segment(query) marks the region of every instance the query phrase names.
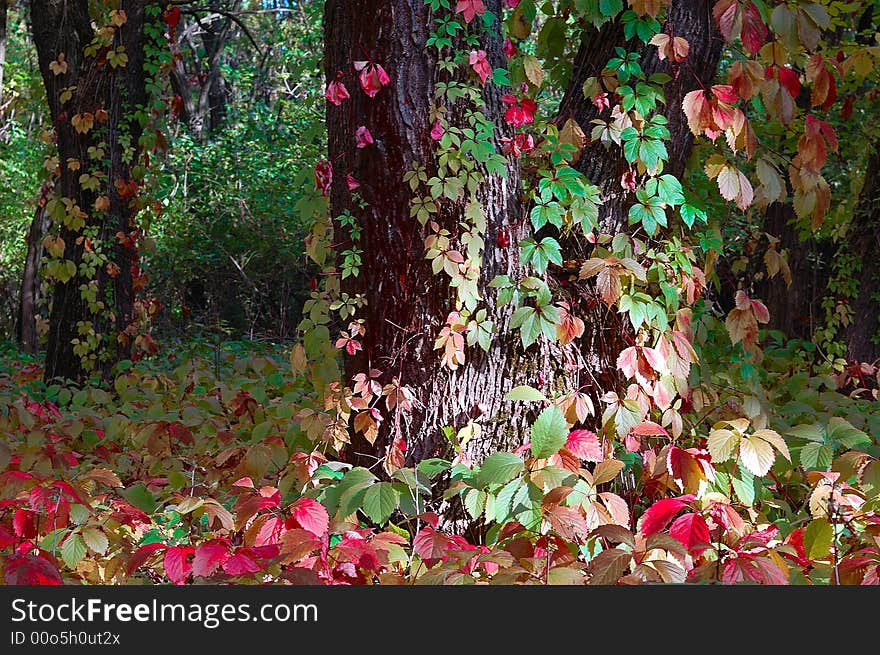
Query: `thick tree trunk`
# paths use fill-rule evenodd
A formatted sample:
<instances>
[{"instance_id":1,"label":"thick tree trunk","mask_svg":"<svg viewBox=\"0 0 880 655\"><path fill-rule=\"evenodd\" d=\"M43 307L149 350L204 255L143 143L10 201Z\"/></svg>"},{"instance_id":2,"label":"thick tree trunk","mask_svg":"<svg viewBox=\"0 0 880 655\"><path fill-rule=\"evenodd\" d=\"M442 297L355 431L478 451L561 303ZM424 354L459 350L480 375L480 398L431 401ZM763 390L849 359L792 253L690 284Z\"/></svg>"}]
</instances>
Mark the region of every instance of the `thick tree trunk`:
<instances>
[{"instance_id":1,"label":"thick tree trunk","mask_svg":"<svg viewBox=\"0 0 880 655\"><path fill-rule=\"evenodd\" d=\"M43 254L43 240L49 229L51 221L45 205L46 193L44 192L34 214L27 238L27 253L22 278L17 326L18 340L23 350L32 353L38 350L38 338L36 318L42 304L39 291L40 284L39 269Z\"/></svg>"},{"instance_id":2,"label":"thick tree trunk","mask_svg":"<svg viewBox=\"0 0 880 655\"><path fill-rule=\"evenodd\" d=\"M115 362L126 356L130 348L130 328L133 315L133 269L136 265L136 251L116 234L130 235L134 227L132 167L139 162L139 139L142 128L134 113L147 104L144 64L145 0L123 0L119 5L126 15L126 22L115 30L110 47L88 55L85 51L95 36L87 0L31 0L31 12L34 40L56 133L60 170L54 193L60 202L73 201L84 215L85 228L61 224L58 234L65 245L63 257L76 263L77 273L66 282L56 281L52 293L45 372L46 379L60 377L81 381L94 371L107 375ZM82 188L79 176L95 167L88 148L102 144L106 151L99 191ZM92 272L83 268L84 255L100 246L112 266L100 265ZM100 338L96 346L85 353L75 351L76 342L88 336L89 328ZM75 129L73 117L93 116L92 129ZM107 55L114 49L127 55L127 63L112 66ZM71 99L61 102L62 91L75 86ZM98 284L92 299L80 289ZM100 196L109 198L109 207L95 207ZM58 58L63 53L67 69L59 73ZM80 171L69 165L71 161L80 163ZM92 235L85 239L84 230Z\"/></svg>"},{"instance_id":3,"label":"thick tree trunk","mask_svg":"<svg viewBox=\"0 0 880 655\"><path fill-rule=\"evenodd\" d=\"M847 236L849 251L860 265L857 274L857 295L852 303L854 318L846 334L849 358L862 362L872 362L880 358L880 260L877 255L880 250L880 143L874 143L872 147L867 166L864 184L854 214L853 223Z\"/></svg>"},{"instance_id":4,"label":"thick tree trunk","mask_svg":"<svg viewBox=\"0 0 880 655\"><path fill-rule=\"evenodd\" d=\"M793 223L795 218L794 211L791 205L776 202L766 208L764 220L764 231L780 240L776 250L787 251L792 283L788 285L780 273L771 278L764 272L764 277L754 284L754 296L761 299L767 306L770 314L768 328L782 331L788 338L810 340L822 319L821 299L828 281L828 263L814 238L802 242Z\"/></svg>"},{"instance_id":5,"label":"thick tree trunk","mask_svg":"<svg viewBox=\"0 0 880 655\"><path fill-rule=\"evenodd\" d=\"M383 370L383 384L395 377L414 392L418 403L411 413L388 417L374 447L362 439L351 444L353 453L383 454L391 440L401 435L408 442L407 459L413 462L443 452L448 445L441 429L446 425L457 429L485 411L482 437L470 440L466 451L476 461L494 451L520 446L525 435L522 403L505 402L504 396L514 385L548 383L554 378L550 354L536 347L524 353L517 334L508 329L512 307L496 307L493 290L485 289L484 305L498 330L489 353L467 347L467 363L454 372L441 367L433 344L455 303L445 275L433 275L424 250L425 229L409 214L413 193L402 177L414 165L435 166L430 116L439 74L425 47L433 19L423 0L353 2L332 0L325 3L326 70L328 81L336 79L337 71L350 73L346 79L352 98L338 107L328 105L329 154L335 170L331 199L333 217L350 210L362 229L359 245L364 254L359 276L342 282L345 292L365 294L367 323L362 352L346 360L347 379L371 369ZM521 278L516 242L526 236L519 196L520 180L517 166L511 161L505 178L490 174L476 195L486 214L488 227L481 276L483 287L499 273ZM362 93L351 73L353 61L369 59L384 66L392 81L372 99ZM439 221L455 235L464 211L464 202L446 203ZM501 126L502 105L497 89L486 92L487 116ZM484 45L493 66L502 65L501 40L490 38ZM369 148L355 149L355 131L365 125L376 140ZM365 202L363 210L354 202L344 177L350 173L362 184L358 192ZM510 248L498 247L497 234L504 228L511 236ZM489 9L500 15L498 0L486 4Z\"/></svg>"},{"instance_id":6,"label":"thick tree trunk","mask_svg":"<svg viewBox=\"0 0 880 655\"><path fill-rule=\"evenodd\" d=\"M345 360L348 379L371 368L383 371L382 383L395 377L415 392L418 407L402 421L386 420L375 447L360 439L351 450L380 456L398 431L409 443L408 458L411 462L441 452L445 446L442 427L460 428L481 404L488 415L481 437L470 440L467 450L476 460L492 452L521 445L527 433L520 403L504 402L505 393L517 384L585 386L571 370L562 372L562 355L535 348L526 352L507 328L511 309L493 306L494 294L486 293L489 316L500 330L488 354L468 348L468 362L456 372L441 370L432 344L453 304L446 277L433 275L424 257L424 230L409 214L413 194L401 177L416 164L433 166L430 115L438 73L424 49L431 18L422 0L354 3L329 0L325 5L326 71L328 82L336 79L338 70L350 74L352 61L368 59L383 64L392 82L371 100L357 89L339 108L328 104L329 155L335 171L330 200L334 217L347 210L359 220L363 261L358 278L342 282L344 291L364 294L367 300L367 330L361 353ZM680 105L685 93L714 78L722 44L711 20L711 1L695 3L675 3L670 18L676 33L691 41L691 62L672 72L676 80L667 86L669 128L672 135L667 171L681 175L693 141ZM511 161L506 179L490 176L478 194L488 218L488 231L481 280L485 283L499 273L518 278L517 242L527 235L525 209L519 199L519 170ZM596 391L617 387L620 378L614 362L624 344L618 315L593 302L581 353L582 376L592 380ZM560 120L573 116L587 131L596 111L580 90L585 79L600 72L625 40L619 22L586 35L576 61L571 87L561 105ZM621 153L594 144L581 156L580 167L604 192L603 227L616 231L623 223L633 198L621 191L620 178L626 167ZM644 46L641 66L649 74L670 68L658 59L656 47ZM355 149L355 130L363 124L372 132L376 143L365 149ZM356 206L344 178L350 173L359 181L365 209ZM494 66L502 63L498 38L483 44ZM454 232L463 207L443 212L444 227ZM502 110L497 96L487 96L488 114L497 123ZM512 235L509 249L496 247L496 236L502 228ZM499 2L489 2L486 8L498 14ZM348 76L350 91L357 82Z\"/></svg>"}]
</instances>

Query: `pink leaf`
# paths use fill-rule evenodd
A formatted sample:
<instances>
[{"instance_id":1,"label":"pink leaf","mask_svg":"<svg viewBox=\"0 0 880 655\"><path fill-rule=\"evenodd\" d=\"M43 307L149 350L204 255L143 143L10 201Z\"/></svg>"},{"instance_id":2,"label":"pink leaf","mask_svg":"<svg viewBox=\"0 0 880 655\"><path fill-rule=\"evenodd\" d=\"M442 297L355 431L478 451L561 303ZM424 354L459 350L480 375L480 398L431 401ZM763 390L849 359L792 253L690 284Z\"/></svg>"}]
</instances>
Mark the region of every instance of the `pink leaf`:
<instances>
[{"instance_id":1,"label":"pink leaf","mask_svg":"<svg viewBox=\"0 0 880 655\"><path fill-rule=\"evenodd\" d=\"M596 434L588 430L575 430L570 432L565 447L581 460L596 462L604 461L604 455L600 443Z\"/></svg>"},{"instance_id":2,"label":"pink leaf","mask_svg":"<svg viewBox=\"0 0 880 655\"><path fill-rule=\"evenodd\" d=\"M300 527L307 530L317 536L322 536L327 532L329 525L329 516L325 507L313 499L307 498L301 498L292 505L292 517Z\"/></svg>"},{"instance_id":3,"label":"pink leaf","mask_svg":"<svg viewBox=\"0 0 880 655\"><path fill-rule=\"evenodd\" d=\"M325 94L325 98L334 105L337 106L341 105L343 101L350 98L350 94L344 84L340 81L335 80L328 85Z\"/></svg>"},{"instance_id":4,"label":"pink leaf","mask_svg":"<svg viewBox=\"0 0 880 655\"><path fill-rule=\"evenodd\" d=\"M370 97L374 97L381 90L382 86L386 85L390 83L390 78L387 73L381 65L370 62L362 61L353 62L356 70L360 71L358 78L363 91Z\"/></svg>"},{"instance_id":5,"label":"pink leaf","mask_svg":"<svg viewBox=\"0 0 880 655\"><path fill-rule=\"evenodd\" d=\"M649 421L644 421L632 429L632 433L639 436L669 436L668 432L663 427L656 423Z\"/></svg>"},{"instance_id":6,"label":"pink leaf","mask_svg":"<svg viewBox=\"0 0 880 655\"><path fill-rule=\"evenodd\" d=\"M484 0L458 0L456 7L456 13L462 13L466 23L470 23L476 15L483 15L485 12Z\"/></svg>"},{"instance_id":7,"label":"pink leaf","mask_svg":"<svg viewBox=\"0 0 880 655\"><path fill-rule=\"evenodd\" d=\"M224 572L229 575L245 575L261 571L263 567L246 554L241 552L237 552L228 559L222 566Z\"/></svg>"},{"instance_id":8,"label":"pink leaf","mask_svg":"<svg viewBox=\"0 0 880 655\"><path fill-rule=\"evenodd\" d=\"M194 553L195 548L188 546L176 546L170 548L166 551L163 563L166 575L174 584L181 585L185 583L192 571L192 563L188 557Z\"/></svg>"},{"instance_id":9,"label":"pink leaf","mask_svg":"<svg viewBox=\"0 0 880 655\"><path fill-rule=\"evenodd\" d=\"M416 536L413 541L413 552L423 559L427 560L440 559L445 555L450 545L450 540L448 536L436 530L432 527L424 527Z\"/></svg>"},{"instance_id":10,"label":"pink leaf","mask_svg":"<svg viewBox=\"0 0 880 655\"><path fill-rule=\"evenodd\" d=\"M356 148L364 148L374 143L374 140L368 128L364 126L362 126L356 129Z\"/></svg>"},{"instance_id":11,"label":"pink leaf","mask_svg":"<svg viewBox=\"0 0 880 655\"><path fill-rule=\"evenodd\" d=\"M192 564L192 568L194 576L207 577L213 575L217 568L227 560L229 556L227 545L221 541L211 541L199 545L196 549Z\"/></svg>"},{"instance_id":12,"label":"pink leaf","mask_svg":"<svg viewBox=\"0 0 880 655\"><path fill-rule=\"evenodd\" d=\"M486 51L482 50L472 51L469 56L469 62L473 70L478 76L483 84L485 84L487 79L491 76L492 72L491 67L487 59Z\"/></svg>"}]
</instances>

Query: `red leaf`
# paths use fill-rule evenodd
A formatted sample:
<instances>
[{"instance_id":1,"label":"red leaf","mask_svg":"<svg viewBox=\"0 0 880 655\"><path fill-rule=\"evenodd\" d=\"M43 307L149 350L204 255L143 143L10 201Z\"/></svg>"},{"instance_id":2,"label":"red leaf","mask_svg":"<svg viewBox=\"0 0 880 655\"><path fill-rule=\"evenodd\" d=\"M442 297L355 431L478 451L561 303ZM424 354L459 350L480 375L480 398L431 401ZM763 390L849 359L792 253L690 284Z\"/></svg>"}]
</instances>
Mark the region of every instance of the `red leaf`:
<instances>
[{"instance_id":1,"label":"red leaf","mask_svg":"<svg viewBox=\"0 0 880 655\"><path fill-rule=\"evenodd\" d=\"M641 517L641 524L640 531L645 536L649 536L663 529L677 512L686 507L686 503L693 499L692 494L675 498L667 498L659 500L649 507Z\"/></svg>"},{"instance_id":2,"label":"red leaf","mask_svg":"<svg viewBox=\"0 0 880 655\"><path fill-rule=\"evenodd\" d=\"M329 193L333 178L333 167L330 161L323 160L316 164L314 171L316 187L322 191L322 195L327 196Z\"/></svg>"},{"instance_id":3,"label":"red leaf","mask_svg":"<svg viewBox=\"0 0 880 655\"><path fill-rule=\"evenodd\" d=\"M225 573L229 575L245 575L261 571L263 567L252 559L249 555L241 552L237 552L224 563L222 567Z\"/></svg>"},{"instance_id":4,"label":"red leaf","mask_svg":"<svg viewBox=\"0 0 880 655\"><path fill-rule=\"evenodd\" d=\"M469 23L477 15L483 15L485 12L484 0L458 0L456 7L456 13L462 13L466 23Z\"/></svg>"},{"instance_id":5,"label":"red leaf","mask_svg":"<svg viewBox=\"0 0 880 655\"><path fill-rule=\"evenodd\" d=\"M491 76L492 72L485 50L480 50L476 51L472 51L469 56L469 63L474 71L480 79L482 84L486 83L487 79Z\"/></svg>"},{"instance_id":6,"label":"red leaf","mask_svg":"<svg viewBox=\"0 0 880 655\"><path fill-rule=\"evenodd\" d=\"M753 56L760 50L766 40L768 30L765 24L758 8L753 1L746 6L743 16L741 39L744 46L749 53Z\"/></svg>"},{"instance_id":7,"label":"red leaf","mask_svg":"<svg viewBox=\"0 0 880 655\"><path fill-rule=\"evenodd\" d=\"M413 541L413 553L426 560L441 559L446 553L450 544L450 540L448 536L436 530L432 527L424 527L416 536Z\"/></svg>"},{"instance_id":8,"label":"red leaf","mask_svg":"<svg viewBox=\"0 0 880 655\"><path fill-rule=\"evenodd\" d=\"M18 509L13 516L13 529L16 536L26 539L35 538L37 533L36 520L36 514L30 510Z\"/></svg>"},{"instance_id":9,"label":"red leaf","mask_svg":"<svg viewBox=\"0 0 880 655\"><path fill-rule=\"evenodd\" d=\"M703 516L697 513L688 513L677 518L672 524L669 529L669 534L682 542L689 552L695 555L711 547L710 540L711 539L708 526Z\"/></svg>"},{"instance_id":10,"label":"red leaf","mask_svg":"<svg viewBox=\"0 0 880 655\"><path fill-rule=\"evenodd\" d=\"M582 460L593 462L599 462L604 460L604 456L601 445L596 434L588 430L575 430L570 432L565 447L577 457Z\"/></svg>"},{"instance_id":11,"label":"red leaf","mask_svg":"<svg viewBox=\"0 0 880 655\"><path fill-rule=\"evenodd\" d=\"M181 16L181 11L179 7L174 7L164 12L163 18L170 30L174 30L178 24Z\"/></svg>"},{"instance_id":12,"label":"red leaf","mask_svg":"<svg viewBox=\"0 0 880 655\"><path fill-rule=\"evenodd\" d=\"M55 565L46 558L29 554L15 553L7 557L4 574L4 579L7 585L25 585L29 586L44 585L62 585L63 583L60 573Z\"/></svg>"},{"instance_id":13,"label":"red leaf","mask_svg":"<svg viewBox=\"0 0 880 655\"><path fill-rule=\"evenodd\" d=\"M168 548L165 554L163 563L166 575L174 584L181 585L185 583L192 571L192 563L188 557L194 553L195 548L188 546L176 546Z\"/></svg>"},{"instance_id":14,"label":"red leaf","mask_svg":"<svg viewBox=\"0 0 880 655\"><path fill-rule=\"evenodd\" d=\"M321 536L327 532L329 525L329 516L325 507L313 499L307 498L301 498L292 505L292 517L300 527L307 530L317 536Z\"/></svg>"},{"instance_id":15,"label":"red leaf","mask_svg":"<svg viewBox=\"0 0 880 655\"><path fill-rule=\"evenodd\" d=\"M196 549L194 558L192 564L192 571L195 576L206 577L213 575L217 568L227 560L229 556L227 545L221 541L211 541L199 545Z\"/></svg>"},{"instance_id":16,"label":"red leaf","mask_svg":"<svg viewBox=\"0 0 880 655\"><path fill-rule=\"evenodd\" d=\"M139 548L130 556L127 566L127 573L130 575L144 563L152 555L157 551L167 548L164 544L158 543L152 543Z\"/></svg>"},{"instance_id":17,"label":"red leaf","mask_svg":"<svg viewBox=\"0 0 880 655\"><path fill-rule=\"evenodd\" d=\"M706 478L703 468L691 452L672 445L667 452L667 470L673 479L681 486L682 490L691 491L695 490L698 486L701 480Z\"/></svg>"},{"instance_id":18,"label":"red leaf","mask_svg":"<svg viewBox=\"0 0 880 655\"><path fill-rule=\"evenodd\" d=\"M800 92L801 84L797 72L787 67L778 67L778 76L780 84L788 91L792 98L796 98Z\"/></svg>"}]
</instances>

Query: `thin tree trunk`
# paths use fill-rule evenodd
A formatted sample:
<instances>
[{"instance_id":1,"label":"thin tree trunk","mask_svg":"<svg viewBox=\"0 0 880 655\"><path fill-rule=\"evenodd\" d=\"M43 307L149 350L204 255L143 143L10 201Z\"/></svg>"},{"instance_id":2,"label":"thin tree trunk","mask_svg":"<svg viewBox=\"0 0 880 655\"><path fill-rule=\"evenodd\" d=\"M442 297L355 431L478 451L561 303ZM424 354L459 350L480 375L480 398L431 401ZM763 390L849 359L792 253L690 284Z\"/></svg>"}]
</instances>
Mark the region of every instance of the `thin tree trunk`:
<instances>
[{"instance_id":1,"label":"thin tree trunk","mask_svg":"<svg viewBox=\"0 0 880 655\"><path fill-rule=\"evenodd\" d=\"M77 273L67 282L56 281L52 293L45 372L46 378L60 377L81 381L95 371L107 375L116 361L126 357L130 349L133 308L133 276L136 265L136 250L116 235L129 235L134 228L132 167L140 161L139 140L142 128L133 112L147 104L144 63L145 0L123 0L119 5L126 15L126 22L114 32L112 48L123 48L128 59L126 65L111 66L104 51L88 56L84 52L95 36L88 0L31 0L31 14L34 38L56 136L61 171L54 191L59 202L72 201L85 215L85 229L97 234L87 240L82 230L62 224L58 233L65 245L64 257L77 265ZM84 171L93 165L88 148L104 143L108 165L102 168L101 188L97 191L83 188L79 180ZM112 275L106 266L100 266L91 274L80 267L86 252L98 245L117 268ZM96 347L84 354L75 350L76 342L87 336L89 328L100 337ZM94 116L93 128L79 131L73 125L73 117ZM84 295L80 287L96 284L101 307ZM65 104L61 102L61 91L75 85L75 92ZM100 195L109 198L109 208L98 209L95 204ZM67 71L56 75L58 58L63 53ZM71 170L68 161L78 161L83 170Z\"/></svg>"},{"instance_id":2,"label":"thin tree trunk","mask_svg":"<svg viewBox=\"0 0 880 655\"><path fill-rule=\"evenodd\" d=\"M591 99L583 96L583 85L590 77L599 77L619 46L640 53L640 65L647 78L658 72L669 74L674 78L664 86L665 108L661 111L667 117L670 140L666 143L669 157L663 172L682 178L695 141L681 106L686 93L714 83L724 41L711 16L713 0L697 0L690 2L677 1L672 4L662 30L687 39L691 49L686 61L678 65L659 60L657 47L636 41L626 42L621 20L607 22L599 29L585 29L573 66L572 80L561 102L556 121L561 126L572 117L589 137L593 118L608 118L608 110L602 115ZM565 277L564 286L575 313L585 321L585 331L580 341L581 358L588 370L586 388L596 403L603 392L620 386L621 378L616 362L620 352L631 343L626 334L631 329L621 314L607 307L598 297L592 285ZM587 145L575 166L601 190L604 203L600 208L600 229L613 235L626 225L629 208L634 202L634 194L624 189L620 180L630 167L620 148L596 143ZM588 257L591 247L581 239L570 239L564 244L566 257L575 261Z\"/></svg>"},{"instance_id":3,"label":"thin tree trunk","mask_svg":"<svg viewBox=\"0 0 880 655\"><path fill-rule=\"evenodd\" d=\"M27 239L27 252L21 285L18 322L18 339L23 350L32 353L36 352L38 348L38 337L36 321L36 317L40 310L41 300L39 290L40 284L39 269L43 254L43 240L49 229L51 220L46 208L46 195L44 191L40 202L34 213Z\"/></svg>"},{"instance_id":4,"label":"thin tree trunk","mask_svg":"<svg viewBox=\"0 0 880 655\"><path fill-rule=\"evenodd\" d=\"M867 166L864 183L853 218L853 223L847 236L848 251L859 265L856 273L858 294L852 303L853 321L849 327L846 336L849 358L861 362L872 362L880 358L880 260L877 255L880 250L880 144L874 143L872 147Z\"/></svg>"},{"instance_id":5,"label":"thin tree trunk","mask_svg":"<svg viewBox=\"0 0 880 655\"><path fill-rule=\"evenodd\" d=\"M6 60L7 38L7 27L8 7L7 0L0 0L0 106L2 108L4 92L4 72Z\"/></svg>"}]
</instances>

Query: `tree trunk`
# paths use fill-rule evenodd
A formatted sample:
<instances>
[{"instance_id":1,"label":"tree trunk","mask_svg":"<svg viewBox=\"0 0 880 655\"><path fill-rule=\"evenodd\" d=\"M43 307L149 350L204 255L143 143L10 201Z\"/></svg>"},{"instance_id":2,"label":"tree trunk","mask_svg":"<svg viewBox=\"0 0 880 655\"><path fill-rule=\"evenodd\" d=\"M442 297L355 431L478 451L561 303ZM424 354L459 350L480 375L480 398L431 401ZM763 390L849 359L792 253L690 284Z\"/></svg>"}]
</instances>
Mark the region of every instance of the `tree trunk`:
<instances>
[{"instance_id":1,"label":"tree trunk","mask_svg":"<svg viewBox=\"0 0 880 655\"><path fill-rule=\"evenodd\" d=\"M410 414L386 419L375 446L358 436L351 451L380 456L397 435L407 438L407 460L413 462L445 451L444 425L458 429L470 419L486 411L482 435L469 441L466 451L475 461L494 451L517 448L527 435L522 405L503 400L510 388L523 383L550 391L565 384L582 387L571 371L563 371L563 355L546 347L523 351L518 336L508 330L511 308L495 306L493 293L483 293L486 307L498 330L488 353L469 347L466 364L452 372L440 368L432 345L453 305L446 277L433 275L424 255L424 229L409 215L413 193L401 178L414 165L434 165L430 117L438 71L424 50L431 18L422 0L357 3L330 0L325 5L326 72L328 83L351 71L352 61L369 59L384 65L392 81L373 100L361 93L351 75L345 78L353 97L339 106L328 105L329 156L335 170L330 196L333 217L350 211L361 227L362 264L358 278L343 281L343 291L366 296L368 322L361 352L345 361L347 380L372 368L382 370L382 384L395 377L416 394L416 408ZM693 141L680 105L685 93L714 78L722 43L711 21L709 0L696 3L676 3L670 17L677 33L691 41L691 69L672 70L676 80L667 85L669 127L671 134L669 172L681 175ZM490 175L477 193L489 223L481 277L483 285L499 274L521 277L517 243L529 234L520 195L520 176L516 162L510 161L506 178ZM624 38L619 22L586 35L577 58L571 87L560 107L561 122L570 115L587 129L595 111L580 91L585 78L600 73ZM615 359L623 346L619 318L597 304L587 319L592 323L584 338L584 374L611 389L620 382ZM620 191L623 155L594 144L581 156L580 167L604 192L603 227L616 231L623 223L632 199ZM642 65L647 74L670 68L658 60L655 46L642 47ZM487 114L501 128L502 105L494 92L486 92ZM372 132L376 143L364 149L354 148L356 129L363 124ZM443 211L444 226L454 233L464 207L458 205ZM482 42L494 67L503 63L497 36ZM346 184L346 173L358 179L365 208L359 208ZM496 238L501 229L511 234L510 248L497 247ZM500 14L498 1L487 3L487 10Z\"/></svg>"},{"instance_id":2,"label":"tree trunk","mask_svg":"<svg viewBox=\"0 0 880 655\"><path fill-rule=\"evenodd\" d=\"M691 2L673 2L662 30L687 39L690 47L688 58L681 65L659 60L657 47L636 41L626 42L620 19L606 23L599 29L585 29L573 66L572 80L561 102L556 121L560 127L572 117L589 137L593 118L608 118L608 109L602 115L591 99L583 96L582 86L590 77L599 77L619 46L640 53L640 65L647 78L656 73L666 73L674 78L664 86L666 116L671 139L667 143L669 158L663 171L681 179L693 147L694 138L682 109L682 102L686 93L714 83L724 41L711 17L713 0L698 0ZM564 281L572 306L585 323L585 331L580 343L582 361L590 369L588 379L593 383L586 388L596 403L603 392L620 386L621 378L616 362L620 352L629 345L626 333L630 328L621 315L601 302L592 285L569 278ZM600 229L613 235L626 225L629 209L634 201L634 194L624 189L621 182L623 176L630 168L620 148L608 148L598 142L587 145L575 166L601 190L604 203L600 208ZM588 257L591 246L580 239L571 239L564 244L566 259L579 260Z\"/></svg>"},{"instance_id":3,"label":"tree trunk","mask_svg":"<svg viewBox=\"0 0 880 655\"><path fill-rule=\"evenodd\" d=\"M7 25L8 7L7 0L0 0L0 107L2 109L4 92L4 72L6 60L7 38Z\"/></svg>"},{"instance_id":4,"label":"tree trunk","mask_svg":"<svg viewBox=\"0 0 880 655\"><path fill-rule=\"evenodd\" d=\"M383 371L381 382L388 383L395 377L415 394L416 405L412 412L388 417L374 446L361 437L352 444L353 453L383 454L391 441L401 435L408 442L407 459L412 462L444 452L447 446L442 427L461 428L470 419L485 413L482 436L467 443L467 454L476 461L495 451L514 448L522 443L525 430L522 403L505 402L504 395L516 384L540 385L553 379L550 353L536 346L524 353L517 334L507 329L513 307L498 307L486 283L501 273L516 279L522 276L516 243L528 234L519 197L520 181L518 167L510 160L506 177L488 174L476 195L487 217L486 247L482 262L483 304L498 330L488 354L476 347L467 348L467 363L454 372L441 367L433 344L454 304L447 277L433 274L422 243L427 233L410 213L413 193L402 177L414 165L434 166L434 144L430 136L434 89L440 75L425 47L431 24L431 15L423 0L368 1L359 3L331 0L325 3L326 74L329 82L336 79L337 71L346 72L352 99L337 107L328 104L329 155L336 171L330 195L333 217L349 210L363 230L358 245L364 252L359 276L342 281L343 292L364 294L367 301L367 324L361 353L346 360L347 380L372 368ZM353 61L367 59L380 63L392 80L372 99L363 94L351 73ZM439 221L455 235L464 211L464 202L448 202ZM501 129L502 106L499 91L485 91L487 116ZM483 45L493 66L502 66L501 41L490 37ZM370 130L376 142L367 148L355 149L355 132L362 124ZM349 173L359 180L364 209L354 201L344 178ZM499 230L508 231L512 243L507 249L496 245ZM486 7L500 15L499 1L495 0Z\"/></svg>"},{"instance_id":5,"label":"tree trunk","mask_svg":"<svg viewBox=\"0 0 880 655\"><path fill-rule=\"evenodd\" d=\"M147 104L144 44L145 0L124 0L119 4L127 17L123 25L113 30L109 45L88 51L96 35L87 0L31 0L31 19L40 68L55 129L60 166L54 200L49 209L64 245L63 257L76 265L76 273L69 280L56 279L52 291L45 373L46 379L58 377L81 381L95 371L107 376L115 362L127 356L131 345L133 310L133 277L137 272L137 255L130 238L135 227L137 184L132 178L132 168L139 163L141 126L134 113ZM83 188L79 176L89 172L102 174L98 190ZM128 62L111 65L110 54L125 53ZM98 164L88 148L104 147L105 153ZM71 97L62 103L61 92L75 86ZM85 224L82 228L73 219L78 211ZM92 259L100 251L106 259ZM79 163L79 170L69 165L71 161ZM88 262L95 262L95 270L89 270ZM64 208L74 202L75 210Z\"/></svg>"},{"instance_id":6,"label":"tree trunk","mask_svg":"<svg viewBox=\"0 0 880 655\"><path fill-rule=\"evenodd\" d=\"M788 285L782 275L778 274L771 279L767 274L762 261L759 265L765 275L754 284L754 296L761 299L768 308L770 315L768 328L782 331L790 339L810 340L822 319L821 299L828 281L828 261L823 261L827 254L820 251L818 244L812 237L802 242L794 225L795 215L791 205L775 202L766 208L763 228L766 233L778 239L777 251L787 250L792 283Z\"/></svg>"},{"instance_id":7,"label":"tree trunk","mask_svg":"<svg viewBox=\"0 0 880 655\"><path fill-rule=\"evenodd\" d=\"M669 60L660 61L657 47L636 42L635 51L640 53L640 65L647 78L656 73L668 73L674 79L664 86L665 110L670 136L667 146L669 157L663 171L679 178L683 174L693 146L693 137L682 109L682 102L686 93L714 83L723 44L723 39L712 18L713 0L674 1L668 13L663 31L685 38L690 46L689 56L682 64L670 64ZM582 92L583 83L589 78L600 76L608 61L616 56L615 47L627 47L621 20L616 20L604 24L599 30L590 29L585 32L574 65L572 81L560 105L558 121L560 125L569 117L574 118L588 135L591 127L590 121L601 116L599 110ZM621 177L630 168L620 149L613 148L609 151L602 143L596 143L585 148L577 167L601 190L604 202L600 214L600 223L603 229L612 233L617 232L626 222L630 205L634 203L634 196L622 188Z\"/></svg>"},{"instance_id":8,"label":"tree trunk","mask_svg":"<svg viewBox=\"0 0 880 655\"><path fill-rule=\"evenodd\" d=\"M853 222L847 237L849 254L853 255L858 265L856 273L857 285L857 295L852 303L853 321L846 334L849 358L861 362L872 362L880 358L880 286L880 262L877 255L880 250L880 144L875 143L871 147L864 183L853 218Z\"/></svg>"},{"instance_id":9,"label":"tree trunk","mask_svg":"<svg viewBox=\"0 0 880 655\"><path fill-rule=\"evenodd\" d=\"M39 291L40 283L39 269L43 254L43 239L48 232L52 221L46 209L46 199L47 191L44 190L30 227L27 239L27 253L22 278L18 317L18 338L22 349L32 354L38 350L38 338L36 318L42 304Z\"/></svg>"}]
</instances>

